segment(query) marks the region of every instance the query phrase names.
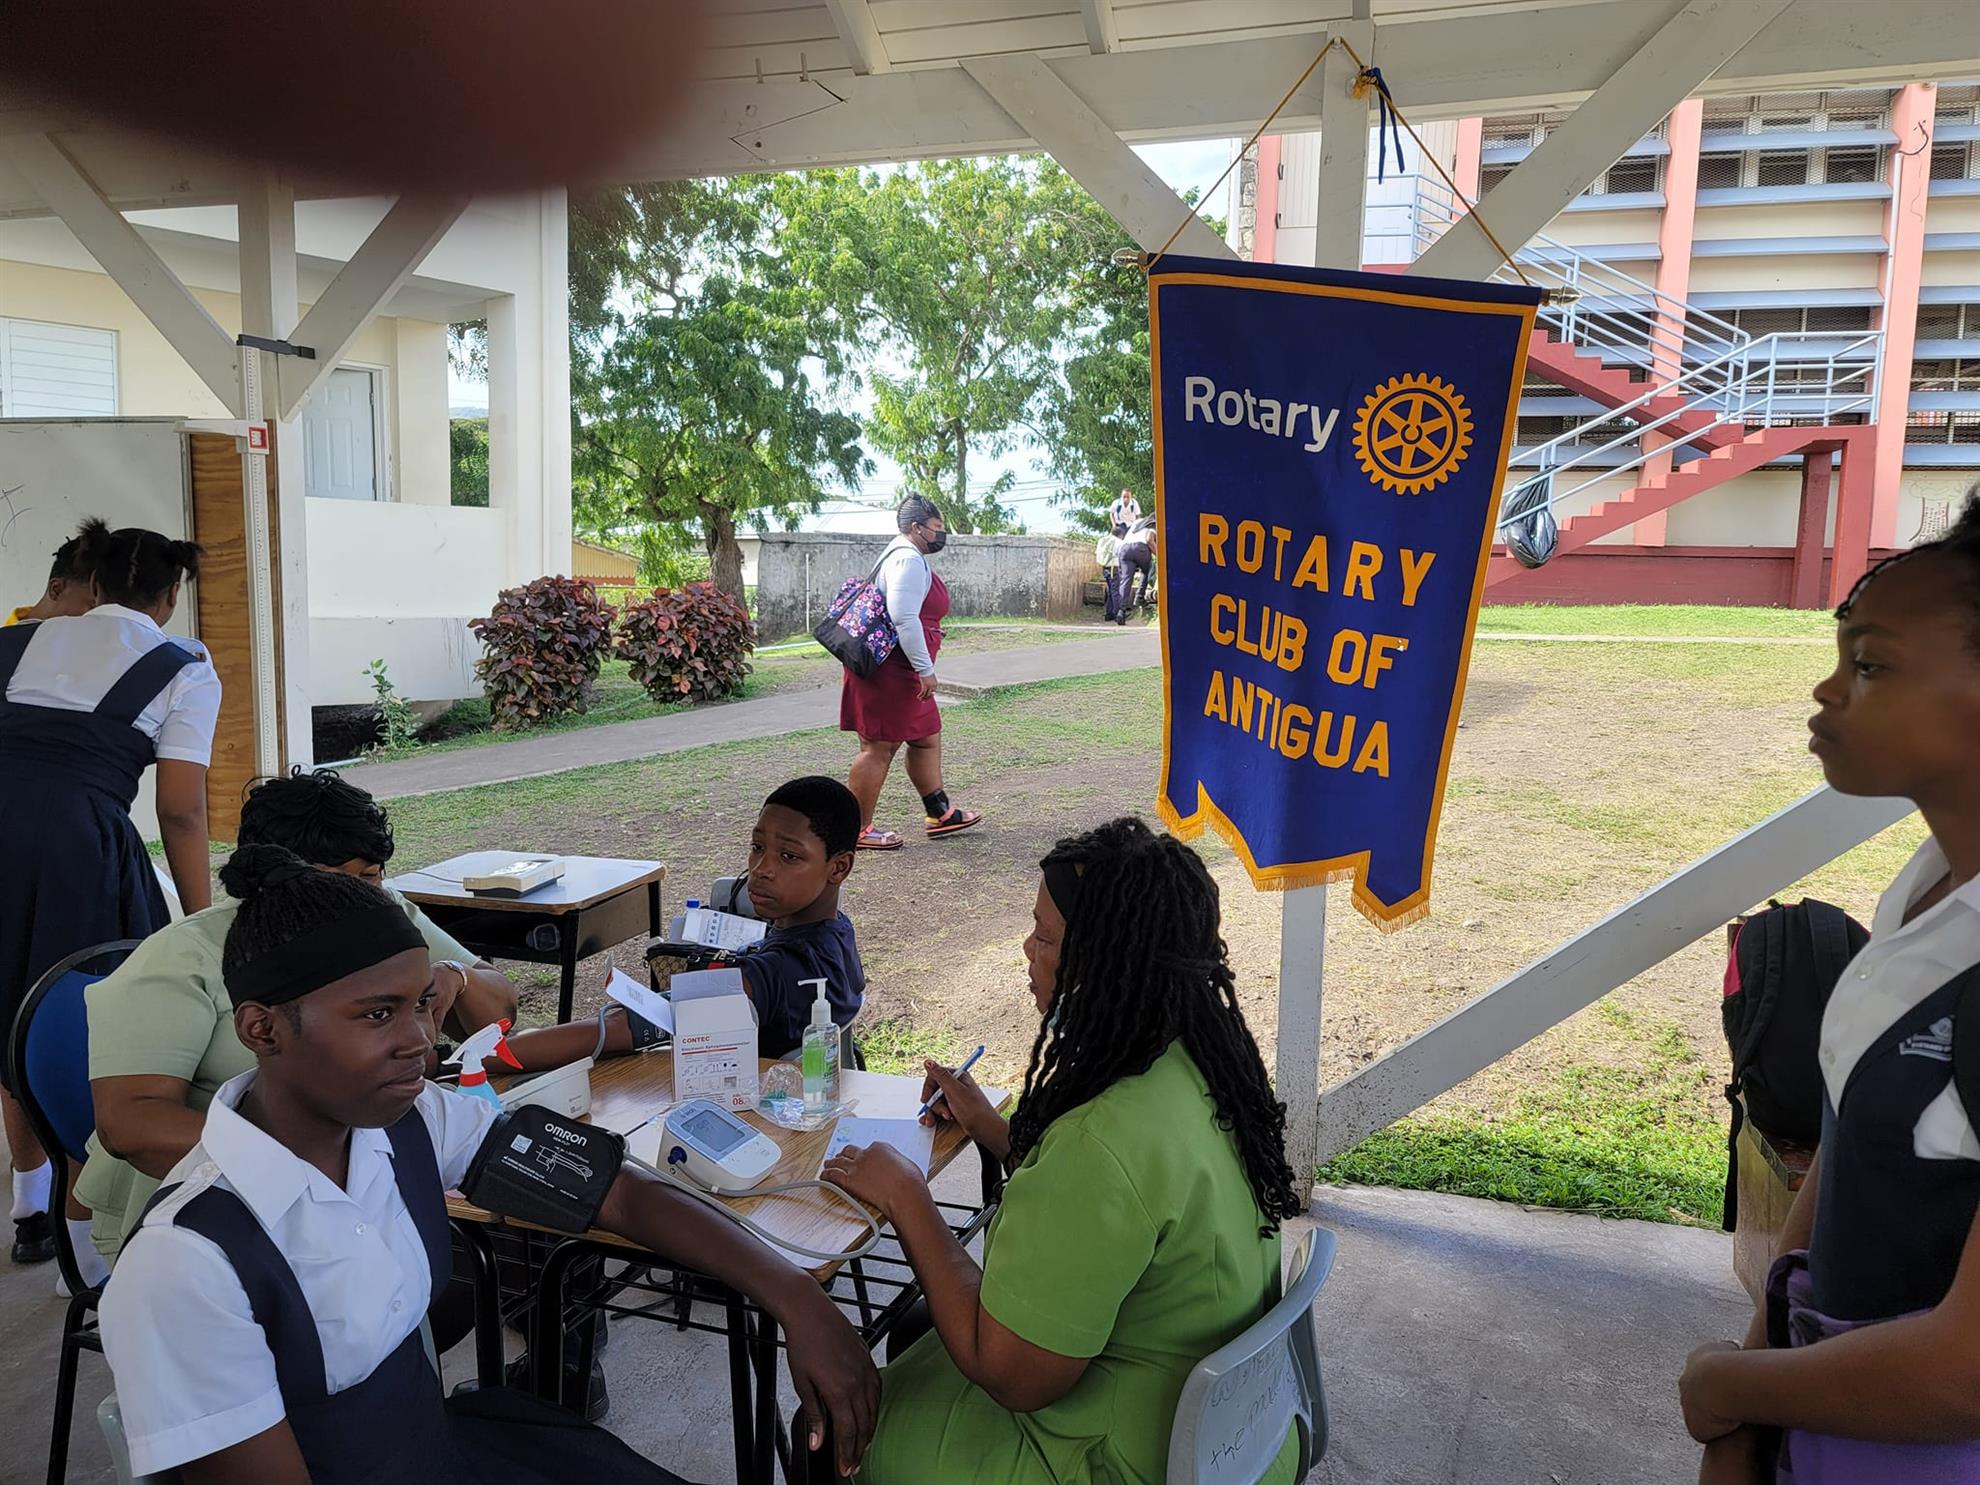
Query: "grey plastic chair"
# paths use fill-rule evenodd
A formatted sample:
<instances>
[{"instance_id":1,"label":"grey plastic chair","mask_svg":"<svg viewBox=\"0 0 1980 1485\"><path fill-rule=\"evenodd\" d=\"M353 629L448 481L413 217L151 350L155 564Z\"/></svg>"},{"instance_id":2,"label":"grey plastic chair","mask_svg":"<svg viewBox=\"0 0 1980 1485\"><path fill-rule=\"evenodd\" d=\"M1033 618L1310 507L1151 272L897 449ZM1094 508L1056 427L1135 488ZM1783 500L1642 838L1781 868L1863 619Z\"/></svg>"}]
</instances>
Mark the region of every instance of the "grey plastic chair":
<instances>
[{"instance_id":1,"label":"grey plastic chair","mask_svg":"<svg viewBox=\"0 0 1980 1485\"><path fill-rule=\"evenodd\" d=\"M1296 1429L1299 1447L1296 1480L1301 1480L1325 1456L1328 1426L1313 1305L1335 1259L1337 1240L1333 1231L1315 1227L1301 1240L1280 1297L1263 1319L1198 1365L1188 1376L1178 1402L1170 1439L1167 1485L1256 1485L1273 1463L1290 1429Z\"/></svg>"},{"instance_id":2,"label":"grey plastic chair","mask_svg":"<svg viewBox=\"0 0 1980 1485\"><path fill-rule=\"evenodd\" d=\"M122 1485L179 1485L181 1477L177 1470L141 1477L132 1475L128 1444L117 1397L114 1393L105 1397L96 1410L97 1421L109 1451L116 1480ZM439 1363L430 1323L423 1318L420 1331L425 1352L437 1378L439 1374Z\"/></svg>"}]
</instances>

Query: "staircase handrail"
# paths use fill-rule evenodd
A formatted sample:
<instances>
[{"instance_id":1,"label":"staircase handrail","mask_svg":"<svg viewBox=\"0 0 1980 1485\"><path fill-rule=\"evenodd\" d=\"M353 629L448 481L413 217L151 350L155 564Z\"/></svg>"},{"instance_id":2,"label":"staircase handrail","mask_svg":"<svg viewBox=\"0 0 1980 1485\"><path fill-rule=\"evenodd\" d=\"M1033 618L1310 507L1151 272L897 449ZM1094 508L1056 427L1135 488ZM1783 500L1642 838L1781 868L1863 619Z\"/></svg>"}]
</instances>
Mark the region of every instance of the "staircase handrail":
<instances>
[{"instance_id":1,"label":"staircase handrail","mask_svg":"<svg viewBox=\"0 0 1980 1485\"><path fill-rule=\"evenodd\" d=\"M1840 347L1802 361L1779 354L1787 342L1837 339L1834 335L1809 332L1777 332L1759 338L1603 414L1595 422L1602 423L1623 417L1722 367L1739 366L1738 374L1728 376L1724 387L1699 393L1672 410L1633 425L1600 445L1589 447L1576 444L1581 429L1573 429L1525 451L1522 461L1536 463L1541 473L1551 474L1589 464L1617 448L1634 443L1695 411L1713 409L1716 400L1743 393L1737 407L1717 406L1710 426L1687 431L1690 438L1736 423L1744 426L1757 411L1763 424L1771 421L1776 400L1783 395L1820 397L1825 418L1869 406L1874 400L1875 348L1883 332L1871 330ZM1550 490L1547 506L1553 509L1597 483L1640 466L1659 450L1640 448L1637 456L1614 465L1604 465L1590 478L1570 488ZM1827 365L1828 379L1809 389L1797 383L1794 393L1781 393L1776 372L1781 365ZM1836 363L1861 348L1872 352L1871 359L1838 374ZM1838 392L1840 384L1860 377L1867 378L1861 394ZM1500 518L1499 530L1534 513L1529 510ZM1552 460L1554 451L1575 443L1575 453L1566 459ZM1769 350L1763 362L1755 353L1761 346Z\"/></svg>"}]
</instances>

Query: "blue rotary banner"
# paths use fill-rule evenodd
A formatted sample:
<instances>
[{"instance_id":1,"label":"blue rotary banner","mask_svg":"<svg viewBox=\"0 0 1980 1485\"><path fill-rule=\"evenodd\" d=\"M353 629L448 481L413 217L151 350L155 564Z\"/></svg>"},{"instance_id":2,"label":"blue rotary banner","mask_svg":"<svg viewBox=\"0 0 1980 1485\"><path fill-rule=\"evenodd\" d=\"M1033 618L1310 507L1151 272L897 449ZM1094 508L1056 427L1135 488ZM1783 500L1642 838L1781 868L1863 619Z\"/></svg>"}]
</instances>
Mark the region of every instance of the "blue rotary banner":
<instances>
[{"instance_id":1,"label":"blue rotary banner","mask_svg":"<svg viewBox=\"0 0 1980 1485\"><path fill-rule=\"evenodd\" d=\"M1163 256L1149 272L1156 480L1165 698L1164 756L1159 807L1170 827L1187 838L1209 824L1232 843L1259 888L1291 888L1352 876L1357 907L1381 927L1395 927L1427 912L1434 843L1539 290Z\"/></svg>"}]
</instances>

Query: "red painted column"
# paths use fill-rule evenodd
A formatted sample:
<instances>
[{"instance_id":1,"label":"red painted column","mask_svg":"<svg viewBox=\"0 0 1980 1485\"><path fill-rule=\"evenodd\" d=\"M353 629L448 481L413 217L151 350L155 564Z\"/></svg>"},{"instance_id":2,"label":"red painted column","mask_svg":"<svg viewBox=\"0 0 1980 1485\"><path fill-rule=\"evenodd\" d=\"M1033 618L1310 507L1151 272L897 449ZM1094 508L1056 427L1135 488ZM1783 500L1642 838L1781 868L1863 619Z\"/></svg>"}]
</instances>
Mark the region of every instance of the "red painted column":
<instances>
[{"instance_id":1,"label":"red painted column","mask_svg":"<svg viewBox=\"0 0 1980 1485\"><path fill-rule=\"evenodd\" d=\"M1457 186L1467 199L1475 201L1478 196L1482 165L1482 117L1458 119L1452 176Z\"/></svg>"},{"instance_id":2,"label":"red painted column","mask_svg":"<svg viewBox=\"0 0 1980 1485\"><path fill-rule=\"evenodd\" d=\"M1678 302L1688 297L1695 224L1700 141L1702 130L1702 100L1691 98L1680 102L1669 116L1666 131L1670 153L1666 162L1663 191L1666 203L1659 224L1659 263L1654 283L1659 292ZM1653 336L1653 375L1664 382L1683 373L1684 311L1662 302ZM1667 539L1668 511L1658 511L1633 524L1631 540L1641 546L1664 546ZM1642 480L1667 477L1674 463L1669 452L1655 453L1642 469ZM1661 448L1671 442L1661 434L1645 435L1645 448Z\"/></svg>"},{"instance_id":3,"label":"red painted column","mask_svg":"<svg viewBox=\"0 0 1980 1485\"><path fill-rule=\"evenodd\" d=\"M1829 589L1829 604L1839 605L1869 566L1874 507L1876 461L1880 445L1890 437L1902 438L1902 426L1850 430L1843 449Z\"/></svg>"},{"instance_id":4,"label":"red painted column","mask_svg":"<svg viewBox=\"0 0 1980 1485\"><path fill-rule=\"evenodd\" d=\"M1878 429L1870 541L1881 548L1898 545L1898 517L1905 448L1904 431L1908 409L1923 257L1931 152L1927 146L1934 119L1936 85L1924 83L1905 86L1895 97L1891 123L1898 142L1889 159L1892 194L1886 219L1887 256L1884 279L1883 344L1874 419Z\"/></svg>"},{"instance_id":5,"label":"red painted column","mask_svg":"<svg viewBox=\"0 0 1980 1485\"><path fill-rule=\"evenodd\" d=\"M1281 137L1267 135L1258 141L1257 172L1254 198L1253 262L1276 263L1276 237L1280 190Z\"/></svg>"},{"instance_id":6,"label":"red painted column","mask_svg":"<svg viewBox=\"0 0 1980 1485\"><path fill-rule=\"evenodd\" d=\"M1804 452L1803 457L1801 499L1791 581L1790 606L1799 609L1815 609L1823 606L1823 569L1827 543L1827 525L1831 496L1833 450L1823 448Z\"/></svg>"}]
</instances>

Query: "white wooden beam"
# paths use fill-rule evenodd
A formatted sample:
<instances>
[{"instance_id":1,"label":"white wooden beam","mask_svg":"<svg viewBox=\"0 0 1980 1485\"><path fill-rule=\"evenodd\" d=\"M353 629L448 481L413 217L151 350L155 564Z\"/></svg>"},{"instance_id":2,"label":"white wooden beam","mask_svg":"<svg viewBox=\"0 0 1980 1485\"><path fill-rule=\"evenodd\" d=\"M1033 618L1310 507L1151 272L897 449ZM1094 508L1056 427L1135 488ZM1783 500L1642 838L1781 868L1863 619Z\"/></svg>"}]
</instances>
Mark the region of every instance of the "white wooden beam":
<instances>
[{"instance_id":1,"label":"white wooden beam","mask_svg":"<svg viewBox=\"0 0 1980 1485\"><path fill-rule=\"evenodd\" d=\"M1319 1060L1322 1040L1327 910L1327 887L1317 886L1281 893L1281 943L1276 1021L1274 1092L1286 1107L1285 1151L1301 1201L1309 1200L1320 1156Z\"/></svg>"},{"instance_id":2,"label":"white wooden beam","mask_svg":"<svg viewBox=\"0 0 1980 1485\"><path fill-rule=\"evenodd\" d=\"M467 198L400 198L299 322L291 338L296 345L313 348L316 358L280 357L279 416L285 421L293 417L304 400L335 368L353 339L418 267L430 250L453 225L468 205Z\"/></svg>"},{"instance_id":3,"label":"white wooden beam","mask_svg":"<svg viewBox=\"0 0 1980 1485\"><path fill-rule=\"evenodd\" d=\"M1119 51L1118 27L1112 0L1081 0L1082 17L1090 50L1098 55Z\"/></svg>"},{"instance_id":4,"label":"white wooden beam","mask_svg":"<svg viewBox=\"0 0 1980 1485\"><path fill-rule=\"evenodd\" d=\"M1911 813L1908 800L1843 796L1824 786L1690 865L1329 1091L1318 1101L1319 1157L1324 1161L1354 1146L1717 928Z\"/></svg>"},{"instance_id":5,"label":"white wooden beam","mask_svg":"<svg viewBox=\"0 0 1980 1485\"><path fill-rule=\"evenodd\" d=\"M892 66L867 0L825 0L837 34L853 60L855 72L862 76L890 72Z\"/></svg>"},{"instance_id":6,"label":"white wooden beam","mask_svg":"<svg viewBox=\"0 0 1980 1485\"><path fill-rule=\"evenodd\" d=\"M1321 68L1321 131L1314 259L1314 266L1358 270L1362 265L1369 136L1369 97L1354 97L1353 87L1360 71L1346 47L1336 46L1326 55ZM1375 27L1367 21L1347 21L1334 26L1335 35L1373 65Z\"/></svg>"},{"instance_id":7,"label":"white wooden beam","mask_svg":"<svg viewBox=\"0 0 1980 1485\"><path fill-rule=\"evenodd\" d=\"M1414 276L1484 280L1500 265L1502 255L1478 223L1482 216L1507 252L1516 253L1671 110L1791 5L1793 0L1686 0L1649 41L1631 55L1509 175L1481 199L1475 213L1464 215L1406 271Z\"/></svg>"},{"instance_id":8,"label":"white wooden beam","mask_svg":"<svg viewBox=\"0 0 1980 1485\"><path fill-rule=\"evenodd\" d=\"M969 58L963 68L996 102L1109 212L1145 251L1157 251L1184 224L1172 247L1175 252L1203 257L1236 257L1229 245L1192 213L1190 207L1058 77L1049 64L1031 53Z\"/></svg>"},{"instance_id":9,"label":"white wooden beam","mask_svg":"<svg viewBox=\"0 0 1980 1485\"><path fill-rule=\"evenodd\" d=\"M106 199L65 150L48 134L25 134L0 140L6 159L230 412L240 415L239 363L233 341L130 223Z\"/></svg>"}]
</instances>

